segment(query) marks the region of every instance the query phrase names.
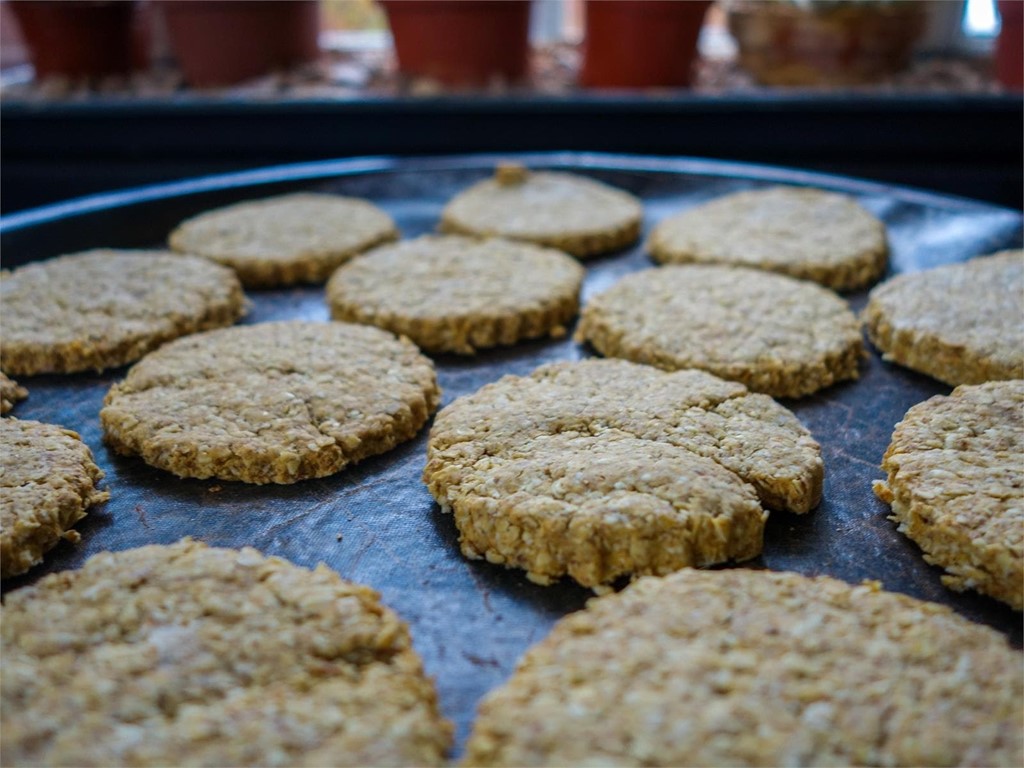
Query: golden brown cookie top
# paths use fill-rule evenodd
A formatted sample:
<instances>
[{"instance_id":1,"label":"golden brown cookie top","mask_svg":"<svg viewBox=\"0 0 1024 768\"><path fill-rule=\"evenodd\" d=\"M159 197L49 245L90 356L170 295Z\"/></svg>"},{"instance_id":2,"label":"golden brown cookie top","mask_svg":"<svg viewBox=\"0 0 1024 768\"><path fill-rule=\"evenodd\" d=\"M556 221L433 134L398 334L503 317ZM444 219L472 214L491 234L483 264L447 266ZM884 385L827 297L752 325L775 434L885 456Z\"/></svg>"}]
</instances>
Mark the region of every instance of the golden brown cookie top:
<instances>
[{"instance_id":1,"label":"golden brown cookie top","mask_svg":"<svg viewBox=\"0 0 1024 768\"><path fill-rule=\"evenodd\" d=\"M601 353L669 369L699 368L774 396L800 397L843 379L856 378L863 348L858 320L839 296L817 284L756 270L706 265L657 267L628 275L586 304L576 333L577 341L588 341Z\"/></svg>"},{"instance_id":2,"label":"golden brown cookie top","mask_svg":"<svg viewBox=\"0 0 1024 768\"><path fill-rule=\"evenodd\" d=\"M936 396L911 408L896 428L882 465L889 477L878 493L893 506L894 515L905 532L922 547L930 561L942 566L953 575L945 581L956 589L975 588L1021 609L1024 602L1024 381L1015 380L957 387L950 396Z\"/></svg>"},{"instance_id":3,"label":"golden brown cookie top","mask_svg":"<svg viewBox=\"0 0 1024 768\"><path fill-rule=\"evenodd\" d=\"M516 325L516 335L526 337L546 332L565 332L564 325L575 313L584 270L574 259L556 250L497 238L483 240L460 236L427 236L378 248L340 267L327 284L327 296L334 318L371 323L408 336L424 350L471 352L480 347L509 342L501 338L504 325Z\"/></svg>"},{"instance_id":4,"label":"golden brown cookie top","mask_svg":"<svg viewBox=\"0 0 1024 768\"><path fill-rule=\"evenodd\" d=\"M380 243L395 239L398 234L395 224L387 213L366 200L327 194L297 193L262 199L245 201L200 214L181 223L170 235L170 245L175 251L198 254L232 267L245 285L263 287L304 282L322 282L341 264L356 254Z\"/></svg>"},{"instance_id":5,"label":"golden brown cookie top","mask_svg":"<svg viewBox=\"0 0 1024 768\"><path fill-rule=\"evenodd\" d=\"M445 231L479 235L507 237L555 247L577 256L587 256L620 248L632 242L638 237L643 214L641 202L633 195L583 176L563 172L529 171L519 166L507 164L498 167L495 177L478 183L455 196L446 206L442 214L441 228Z\"/></svg>"},{"instance_id":6,"label":"golden brown cookie top","mask_svg":"<svg viewBox=\"0 0 1024 768\"><path fill-rule=\"evenodd\" d=\"M41 561L44 553L57 544L62 537L76 542L79 535L69 529L84 516L88 507L109 499L109 493L96 488L104 474L95 463L92 453L76 433L58 426L30 420L0 419L0 443L4 456L0 464L0 575L4 578L20 574Z\"/></svg>"},{"instance_id":7,"label":"golden brown cookie top","mask_svg":"<svg viewBox=\"0 0 1024 768\"><path fill-rule=\"evenodd\" d=\"M28 391L24 388L1 372L0 373L0 414L6 415L14 406L17 402L28 397Z\"/></svg>"},{"instance_id":8,"label":"golden brown cookie top","mask_svg":"<svg viewBox=\"0 0 1024 768\"><path fill-rule=\"evenodd\" d=\"M428 474L432 465L472 468L489 456L518 454L520 447L543 437L557 435L631 436L637 440L668 444L713 461L752 485L765 506L801 513L811 510L820 500L823 472L819 446L793 414L767 396L749 393L743 386L696 370L668 372L619 360L588 360L580 362L543 365L528 376L508 376L452 403L436 416L428 447Z\"/></svg>"},{"instance_id":9,"label":"golden brown cookie top","mask_svg":"<svg viewBox=\"0 0 1024 768\"><path fill-rule=\"evenodd\" d=\"M730 194L683 211L660 222L650 236L648 247L655 259L662 263L704 262L760 268L814 281L837 290L849 290L870 284L884 274L888 251L884 224L848 196L823 190L787 187L771 187Z\"/></svg>"},{"instance_id":10,"label":"golden brown cookie top","mask_svg":"<svg viewBox=\"0 0 1024 768\"><path fill-rule=\"evenodd\" d=\"M969 622L940 606L879 590L877 585L852 586L830 578L737 569L702 571L688 569L663 578L644 578L617 595L593 599L587 608L560 621L548 637L528 652L509 681L484 699L462 763L466 765L1019 765L1024 758L1024 681L1019 673L1020 657L995 630Z\"/></svg>"},{"instance_id":11,"label":"golden brown cookie top","mask_svg":"<svg viewBox=\"0 0 1024 768\"><path fill-rule=\"evenodd\" d=\"M101 415L106 440L123 453L141 455L147 462L182 476L210 477L256 483L285 483L335 473L348 464L389 449L413 436L436 406L440 396L432 363L410 342L373 327L343 323L318 323L291 321L242 326L193 336L168 344L133 366L124 381L110 388Z\"/></svg>"},{"instance_id":12,"label":"golden brown cookie top","mask_svg":"<svg viewBox=\"0 0 1024 768\"><path fill-rule=\"evenodd\" d=\"M3 613L4 675L0 681L4 718L3 763L8 764L146 765L440 765L450 740L450 728L439 714L433 685L426 679L404 623L366 587L346 582L322 565L311 571L249 549L214 549L187 539L170 546L157 545L92 557L81 570L55 574L6 597Z\"/></svg>"},{"instance_id":13,"label":"golden brown cookie top","mask_svg":"<svg viewBox=\"0 0 1024 768\"><path fill-rule=\"evenodd\" d=\"M0 364L8 373L29 375L47 372L64 373L119 366L135 360L165 341L200 330L229 325L245 313L246 303L238 280L230 270L197 256L185 256L159 251L98 249L28 264L2 276L0 283L3 306L3 333L0 339Z\"/></svg>"},{"instance_id":14,"label":"golden brown cookie top","mask_svg":"<svg viewBox=\"0 0 1024 768\"><path fill-rule=\"evenodd\" d=\"M994 379L1024 378L1024 251L1016 250L973 259L967 262L896 276L873 290L863 314L869 337L890 359L953 385L975 384Z\"/></svg>"}]
</instances>

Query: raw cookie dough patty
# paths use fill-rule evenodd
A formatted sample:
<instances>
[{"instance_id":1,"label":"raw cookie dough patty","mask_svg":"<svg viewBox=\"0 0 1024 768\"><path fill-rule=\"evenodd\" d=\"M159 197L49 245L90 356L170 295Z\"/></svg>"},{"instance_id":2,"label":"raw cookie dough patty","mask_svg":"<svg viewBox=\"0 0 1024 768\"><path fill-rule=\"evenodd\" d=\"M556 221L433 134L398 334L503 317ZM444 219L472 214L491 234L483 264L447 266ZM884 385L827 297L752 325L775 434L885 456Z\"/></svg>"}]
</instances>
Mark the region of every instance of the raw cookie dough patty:
<instances>
[{"instance_id":1,"label":"raw cookie dough patty","mask_svg":"<svg viewBox=\"0 0 1024 768\"><path fill-rule=\"evenodd\" d=\"M213 549L187 539L179 543L96 555L81 570L58 573L5 597L2 626L4 669L0 684L3 730L3 765L269 765L440 765L450 740L450 727L439 715L433 684L425 677L404 623L369 588L344 581L321 564L313 572L251 550Z\"/></svg>"},{"instance_id":2,"label":"raw cookie dough patty","mask_svg":"<svg viewBox=\"0 0 1024 768\"><path fill-rule=\"evenodd\" d=\"M639 237L643 214L641 202L632 195L588 178L567 173L531 171L514 164L498 165L495 177L478 183L454 197L443 210L440 228L446 232L491 236L496 235L554 247L578 257L585 257L616 250L632 243Z\"/></svg>"},{"instance_id":3,"label":"raw cookie dough patty","mask_svg":"<svg viewBox=\"0 0 1024 768\"><path fill-rule=\"evenodd\" d=\"M68 255L24 266L0 276L0 292L3 308L3 328L0 337L0 367L9 374L67 373L120 366L133 361L167 341L197 331L230 325L245 313L246 303L239 281L231 271L197 256L184 256L158 251L122 251L103 249Z\"/></svg>"},{"instance_id":4,"label":"raw cookie dough patty","mask_svg":"<svg viewBox=\"0 0 1024 768\"><path fill-rule=\"evenodd\" d=\"M438 404L440 396L432 363L409 342L376 328L342 323L280 322L237 327L189 337L163 347L133 367L124 381L111 387L100 415L106 441L121 454L141 456L147 463L183 477L216 478L254 483L286 483L333 474L351 463L388 450L414 436Z\"/></svg>"},{"instance_id":5,"label":"raw cookie dough patty","mask_svg":"<svg viewBox=\"0 0 1024 768\"><path fill-rule=\"evenodd\" d=\"M995 765L1018 766L1024 762L1021 658L995 630L962 619L947 608L879 590L875 583L854 587L830 578L737 569L704 572L688 569L663 578L644 578L618 594L591 600L586 609L561 620L546 639L528 652L509 681L484 699L462 763L473 766L636 765L654 766Z\"/></svg>"},{"instance_id":6,"label":"raw cookie dough patty","mask_svg":"<svg viewBox=\"0 0 1024 768\"><path fill-rule=\"evenodd\" d=\"M850 290L871 284L885 273L888 249L884 224L846 195L814 189L774 187L728 195L684 211L659 223L650 236L648 248L655 260L661 263L705 262L754 267L813 281L837 290Z\"/></svg>"},{"instance_id":7,"label":"raw cookie dough patty","mask_svg":"<svg viewBox=\"0 0 1024 768\"><path fill-rule=\"evenodd\" d=\"M201 214L180 224L170 235L170 246L177 251L202 255L233 268L245 286L259 287L324 282L336 268L354 255L383 242L397 239L398 232L392 219L382 210L365 200L322 194L299 193L253 201L247 201Z\"/></svg>"},{"instance_id":8,"label":"raw cookie dough patty","mask_svg":"<svg viewBox=\"0 0 1024 768\"><path fill-rule=\"evenodd\" d=\"M27 398L28 392L25 388L20 386L0 371L0 414L7 414L14 406L16 402Z\"/></svg>"},{"instance_id":9,"label":"raw cookie dough patty","mask_svg":"<svg viewBox=\"0 0 1024 768\"><path fill-rule=\"evenodd\" d=\"M628 275L585 305L576 333L577 341L588 341L602 354L632 360L670 370L695 367L742 383L751 389L778 397L801 397L842 380L858 378L858 365L864 354L859 324L845 302L831 291L808 282L754 270L715 266L691 265L651 269Z\"/></svg>"},{"instance_id":10,"label":"raw cookie dough patty","mask_svg":"<svg viewBox=\"0 0 1024 768\"><path fill-rule=\"evenodd\" d=\"M890 505L900 530L921 546L927 561L948 571L942 582L956 591L975 589L1010 604L1017 610L1024 608L1024 381L1017 380L957 387L950 396L936 396L911 408L896 428L882 464L888 479L875 485L876 495Z\"/></svg>"},{"instance_id":11,"label":"raw cookie dough patty","mask_svg":"<svg viewBox=\"0 0 1024 768\"><path fill-rule=\"evenodd\" d=\"M578 294L585 270L572 258L554 250L501 239L480 240L458 236L428 236L379 248L340 267L327 284L327 296L334 319L372 324L409 337L425 351L471 354L479 349L547 335L561 336L578 310Z\"/></svg>"},{"instance_id":12,"label":"raw cookie dough patty","mask_svg":"<svg viewBox=\"0 0 1024 768\"><path fill-rule=\"evenodd\" d=\"M973 259L968 262L895 277L872 291L863 316L869 339L883 352L884 358L924 373L953 386L1024 377L1024 251L1017 250Z\"/></svg>"},{"instance_id":13,"label":"raw cookie dough patty","mask_svg":"<svg viewBox=\"0 0 1024 768\"><path fill-rule=\"evenodd\" d=\"M624 574L666 573L681 567L752 558L761 552L765 507L804 513L820 499L823 471L819 447L791 413L769 398L699 371L665 372L623 361L592 360L543 366L526 377L508 376L452 403L437 416L430 435L424 481L444 511L453 511L464 555L525 569L529 578L544 585L566 574L585 586L600 589Z\"/></svg>"},{"instance_id":14,"label":"raw cookie dough patty","mask_svg":"<svg viewBox=\"0 0 1024 768\"><path fill-rule=\"evenodd\" d=\"M85 516L88 508L109 498L109 493L96 489L104 474L95 463L91 451L75 432L53 425L32 421L10 418L0 421L0 445L2 449L0 460L0 579L20 574L42 561L42 556L63 538L76 543L81 536L70 528Z\"/></svg>"}]
</instances>

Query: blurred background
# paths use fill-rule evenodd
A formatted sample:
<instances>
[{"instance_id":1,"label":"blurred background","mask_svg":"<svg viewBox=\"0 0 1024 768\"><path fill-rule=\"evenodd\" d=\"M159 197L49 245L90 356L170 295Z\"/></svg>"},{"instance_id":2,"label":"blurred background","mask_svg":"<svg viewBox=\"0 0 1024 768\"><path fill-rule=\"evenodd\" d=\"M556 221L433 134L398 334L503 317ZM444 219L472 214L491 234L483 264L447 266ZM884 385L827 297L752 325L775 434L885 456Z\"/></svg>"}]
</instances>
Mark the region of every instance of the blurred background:
<instances>
[{"instance_id":1,"label":"blurred background","mask_svg":"<svg viewBox=\"0 0 1024 768\"><path fill-rule=\"evenodd\" d=\"M1023 0L732 0L679 2L672 0L123 0L117 2L10 0L0 3L0 208L9 212L94 192L188 177L284 163L367 155L424 155L559 150L707 157L823 171L930 189L1021 208L1024 191L1024 108L1021 49Z\"/></svg>"}]
</instances>

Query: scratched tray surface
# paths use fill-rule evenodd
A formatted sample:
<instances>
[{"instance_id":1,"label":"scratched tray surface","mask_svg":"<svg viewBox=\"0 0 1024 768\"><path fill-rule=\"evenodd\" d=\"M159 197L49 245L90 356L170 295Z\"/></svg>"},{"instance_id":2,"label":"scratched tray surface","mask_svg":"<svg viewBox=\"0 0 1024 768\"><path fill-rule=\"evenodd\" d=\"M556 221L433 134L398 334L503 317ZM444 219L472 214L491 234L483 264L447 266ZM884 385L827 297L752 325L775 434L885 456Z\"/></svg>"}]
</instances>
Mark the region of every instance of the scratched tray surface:
<instances>
[{"instance_id":1,"label":"scratched tray surface","mask_svg":"<svg viewBox=\"0 0 1024 768\"><path fill-rule=\"evenodd\" d=\"M412 441L331 477L285 486L255 486L211 480L185 480L109 452L103 444L97 415L107 389L125 373L125 368L98 374L22 378L31 396L15 408L16 417L56 423L79 431L104 470L111 498L77 526L83 537L78 545L60 544L36 570L4 584L4 590L16 589L54 571L76 567L96 552L174 541L187 534L216 546L250 546L305 566L324 562L344 577L373 586L408 623L428 672L437 680L443 711L457 725L456 754L460 753L481 697L508 677L525 649L545 636L555 620L582 607L590 593L568 581L546 588L529 583L521 572L461 557L452 518L442 514L419 479L425 462L426 428ZM773 512L768 522L763 554L747 566L834 576L850 582L879 578L889 589L950 605L961 614L999 629L1020 646L1021 616L987 597L949 592L940 584L940 570L924 563L917 547L899 533L870 489L893 428L911 405L950 389L932 379L886 364L873 351L858 380L798 401L785 401L822 445L826 476L822 505L805 517ZM334 161L139 190L7 218L1 223L4 266L92 246L159 246L172 226L186 216L224 203L300 189L368 197L393 215L406 238L433 231L445 200L490 173L497 157ZM596 155L519 155L530 166L573 170L633 192L645 202L645 230L674 211L726 193L772 183L810 184L851 193L889 225L893 272L913 271L1021 244L1020 214L976 203L834 177L708 161ZM445 404L509 373L525 374L543 362L585 358L591 352L566 339L530 343L469 358L436 358ZM249 293L253 306L246 324L282 319L329 320L321 286ZM587 263L584 300L610 285L622 274L653 266L640 245ZM848 296L855 311L863 307L866 291Z\"/></svg>"}]
</instances>

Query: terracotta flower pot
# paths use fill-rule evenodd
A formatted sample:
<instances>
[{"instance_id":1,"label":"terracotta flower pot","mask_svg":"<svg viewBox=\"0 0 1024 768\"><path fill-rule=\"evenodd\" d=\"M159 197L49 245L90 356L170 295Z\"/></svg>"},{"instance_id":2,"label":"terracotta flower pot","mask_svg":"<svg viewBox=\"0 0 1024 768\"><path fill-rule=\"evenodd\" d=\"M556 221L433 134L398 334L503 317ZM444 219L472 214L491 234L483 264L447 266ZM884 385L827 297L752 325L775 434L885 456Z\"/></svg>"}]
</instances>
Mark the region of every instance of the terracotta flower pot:
<instances>
[{"instance_id":1,"label":"terracotta flower pot","mask_svg":"<svg viewBox=\"0 0 1024 768\"><path fill-rule=\"evenodd\" d=\"M481 86L498 79L507 83L519 81L525 77L528 67L529 0L504 0L497 2L482 0L379 0L387 13L399 69L402 73L410 76L430 78L449 86Z\"/></svg>"},{"instance_id":2,"label":"terracotta flower pot","mask_svg":"<svg viewBox=\"0 0 1024 768\"><path fill-rule=\"evenodd\" d=\"M665 86L688 86L691 80L691 68L696 52L696 46L705 13L711 2L679 0L587 0L580 84L587 87L631 88Z\"/></svg>"},{"instance_id":3,"label":"terracotta flower pot","mask_svg":"<svg viewBox=\"0 0 1024 768\"><path fill-rule=\"evenodd\" d=\"M37 78L60 76L75 78L127 73L131 69L133 54L133 24L134 2L60 1L22 0L11 4L30 54Z\"/></svg>"},{"instance_id":4,"label":"terracotta flower pot","mask_svg":"<svg viewBox=\"0 0 1024 768\"><path fill-rule=\"evenodd\" d=\"M729 7L728 22L739 48L739 62L760 84L784 86L845 86L875 82L903 69L909 64L915 43L924 30L927 18L927 3L911 2L882 3L826 3L805 7L779 2L739 2Z\"/></svg>"},{"instance_id":5,"label":"terracotta flower pot","mask_svg":"<svg viewBox=\"0 0 1024 768\"><path fill-rule=\"evenodd\" d=\"M1022 38L1024 38L1024 3L1019 0L999 0L998 7L1001 19L1001 30L996 42L994 61L996 78L1007 88L1015 90L1024 90L1024 53L1022 53Z\"/></svg>"},{"instance_id":6,"label":"terracotta flower pot","mask_svg":"<svg viewBox=\"0 0 1024 768\"><path fill-rule=\"evenodd\" d=\"M276 70L293 67L318 58L319 6L314 0L166 0L160 4L165 16L170 44L187 83L198 88L229 85Z\"/></svg>"}]
</instances>

